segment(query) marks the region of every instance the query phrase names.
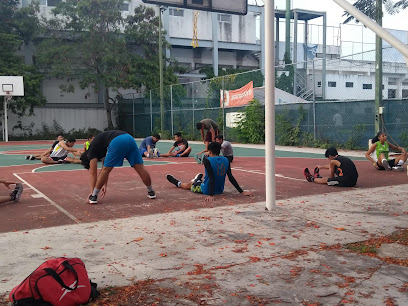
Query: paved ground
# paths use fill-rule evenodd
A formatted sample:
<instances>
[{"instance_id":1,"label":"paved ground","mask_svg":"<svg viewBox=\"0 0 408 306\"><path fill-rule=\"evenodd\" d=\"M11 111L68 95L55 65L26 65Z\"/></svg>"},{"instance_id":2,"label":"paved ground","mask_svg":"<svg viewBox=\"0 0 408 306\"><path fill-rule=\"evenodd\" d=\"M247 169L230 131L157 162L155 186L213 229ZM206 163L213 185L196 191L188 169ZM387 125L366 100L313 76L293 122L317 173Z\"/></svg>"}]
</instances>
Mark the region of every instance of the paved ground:
<instances>
[{"instance_id":1,"label":"paved ground","mask_svg":"<svg viewBox=\"0 0 408 306\"><path fill-rule=\"evenodd\" d=\"M161 280L161 286L173 287L177 291L193 287L203 290L202 303L214 305L258 305L262 304L295 305L342 305L348 303L362 305L408 305L408 267L387 264L381 260L351 253L337 245L365 240L377 236L389 234L397 229L408 228L408 184L361 190L355 189L309 197L299 197L278 201L276 211L265 211L265 203L243 204L220 207L199 209L82 224L0 234L1 269L0 294L7 293L48 257L59 256L78 257L84 260L90 276L99 286L126 285L136 280ZM188 300L162 301L162 305L192 305Z\"/></svg>"}]
</instances>

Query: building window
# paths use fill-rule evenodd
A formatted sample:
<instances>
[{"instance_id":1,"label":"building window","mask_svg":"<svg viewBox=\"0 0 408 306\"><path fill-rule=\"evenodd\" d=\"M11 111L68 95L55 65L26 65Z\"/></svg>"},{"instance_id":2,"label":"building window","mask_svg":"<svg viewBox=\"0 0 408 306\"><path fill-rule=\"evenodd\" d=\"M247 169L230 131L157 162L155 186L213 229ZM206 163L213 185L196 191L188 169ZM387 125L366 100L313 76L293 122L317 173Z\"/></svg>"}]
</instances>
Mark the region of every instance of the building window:
<instances>
[{"instance_id":1,"label":"building window","mask_svg":"<svg viewBox=\"0 0 408 306\"><path fill-rule=\"evenodd\" d=\"M402 99L407 99L408 97L408 90L404 89L402 91Z\"/></svg>"},{"instance_id":2,"label":"building window","mask_svg":"<svg viewBox=\"0 0 408 306\"><path fill-rule=\"evenodd\" d=\"M122 11L129 12L129 3L125 2L120 5L120 10Z\"/></svg>"},{"instance_id":3,"label":"building window","mask_svg":"<svg viewBox=\"0 0 408 306\"><path fill-rule=\"evenodd\" d=\"M372 89L372 84L363 84L363 89Z\"/></svg>"},{"instance_id":4,"label":"building window","mask_svg":"<svg viewBox=\"0 0 408 306\"><path fill-rule=\"evenodd\" d=\"M402 83L403 86L408 86L408 80L403 80Z\"/></svg>"},{"instance_id":5,"label":"building window","mask_svg":"<svg viewBox=\"0 0 408 306\"><path fill-rule=\"evenodd\" d=\"M184 11L183 9L171 8L169 10L169 14L170 16L183 17L184 15Z\"/></svg>"},{"instance_id":6,"label":"building window","mask_svg":"<svg viewBox=\"0 0 408 306\"><path fill-rule=\"evenodd\" d=\"M336 82L333 82L329 81L328 83L328 87L336 87Z\"/></svg>"},{"instance_id":7,"label":"building window","mask_svg":"<svg viewBox=\"0 0 408 306\"><path fill-rule=\"evenodd\" d=\"M391 76L388 80L388 85L397 85L397 78L391 78Z\"/></svg>"},{"instance_id":8,"label":"building window","mask_svg":"<svg viewBox=\"0 0 408 306\"><path fill-rule=\"evenodd\" d=\"M218 14L218 21L220 22L231 23L232 21L232 16L227 14Z\"/></svg>"},{"instance_id":9,"label":"building window","mask_svg":"<svg viewBox=\"0 0 408 306\"><path fill-rule=\"evenodd\" d=\"M321 87L322 86L322 82L320 81L317 82L317 87Z\"/></svg>"},{"instance_id":10,"label":"building window","mask_svg":"<svg viewBox=\"0 0 408 306\"><path fill-rule=\"evenodd\" d=\"M29 4L31 3L31 0L22 0L22 7L26 7L30 5Z\"/></svg>"},{"instance_id":11,"label":"building window","mask_svg":"<svg viewBox=\"0 0 408 306\"><path fill-rule=\"evenodd\" d=\"M353 82L346 82L346 87L349 88L353 88Z\"/></svg>"},{"instance_id":12,"label":"building window","mask_svg":"<svg viewBox=\"0 0 408 306\"><path fill-rule=\"evenodd\" d=\"M388 99L391 99L396 98L396 90L394 89L388 89Z\"/></svg>"}]
</instances>

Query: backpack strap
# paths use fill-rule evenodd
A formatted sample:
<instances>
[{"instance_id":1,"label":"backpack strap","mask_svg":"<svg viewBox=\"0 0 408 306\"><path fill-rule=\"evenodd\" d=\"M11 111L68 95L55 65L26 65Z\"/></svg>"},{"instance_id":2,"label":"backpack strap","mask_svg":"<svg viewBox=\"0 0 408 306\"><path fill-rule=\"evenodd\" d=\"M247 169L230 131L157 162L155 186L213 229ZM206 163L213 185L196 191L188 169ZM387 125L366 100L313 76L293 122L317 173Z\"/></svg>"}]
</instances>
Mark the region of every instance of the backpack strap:
<instances>
[{"instance_id":1,"label":"backpack strap","mask_svg":"<svg viewBox=\"0 0 408 306\"><path fill-rule=\"evenodd\" d=\"M58 273L56 273L53 269L49 268L44 268L45 271L50 275L64 288L68 290L75 290L78 286L78 275L75 269L66 261L65 261L62 263L66 269L70 270L74 274L76 279L75 286L74 288L69 287L65 285L65 284L61 278Z\"/></svg>"}]
</instances>

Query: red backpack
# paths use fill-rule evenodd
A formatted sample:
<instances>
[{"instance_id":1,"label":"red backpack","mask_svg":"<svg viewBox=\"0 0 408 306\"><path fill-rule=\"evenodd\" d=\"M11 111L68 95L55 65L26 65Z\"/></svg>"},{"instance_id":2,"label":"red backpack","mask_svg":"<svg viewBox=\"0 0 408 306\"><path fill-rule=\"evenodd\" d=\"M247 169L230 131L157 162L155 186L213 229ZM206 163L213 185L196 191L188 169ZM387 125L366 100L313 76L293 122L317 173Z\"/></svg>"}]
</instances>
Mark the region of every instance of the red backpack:
<instances>
[{"instance_id":1,"label":"red backpack","mask_svg":"<svg viewBox=\"0 0 408 306\"><path fill-rule=\"evenodd\" d=\"M28 305L58 305L71 306L83 304L89 302L89 300L98 296L98 293L96 289L97 285L89 280L84 263L78 258L66 258L62 257L48 260L42 264L34 271L21 283L10 292L9 298L13 305L19 306Z\"/></svg>"}]
</instances>

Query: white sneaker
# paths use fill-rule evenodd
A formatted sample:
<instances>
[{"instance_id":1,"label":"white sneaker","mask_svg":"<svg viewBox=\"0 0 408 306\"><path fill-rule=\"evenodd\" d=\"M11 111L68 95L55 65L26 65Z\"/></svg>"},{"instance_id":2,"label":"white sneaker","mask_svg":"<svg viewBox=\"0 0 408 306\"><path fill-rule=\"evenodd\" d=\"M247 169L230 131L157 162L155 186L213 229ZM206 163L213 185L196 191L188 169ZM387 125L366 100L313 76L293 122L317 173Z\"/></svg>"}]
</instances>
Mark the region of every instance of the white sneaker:
<instances>
[{"instance_id":1,"label":"white sneaker","mask_svg":"<svg viewBox=\"0 0 408 306\"><path fill-rule=\"evenodd\" d=\"M404 171L403 166L395 166L391 168L393 169L391 170L395 171L400 172Z\"/></svg>"},{"instance_id":2,"label":"white sneaker","mask_svg":"<svg viewBox=\"0 0 408 306\"><path fill-rule=\"evenodd\" d=\"M158 158L159 156L158 149L156 148L154 148L153 152L153 156L154 158Z\"/></svg>"},{"instance_id":3,"label":"white sneaker","mask_svg":"<svg viewBox=\"0 0 408 306\"><path fill-rule=\"evenodd\" d=\"M154 157L153 154L153 149L150 149L148 155L149 158L153 158Z\"/></svg>"}]
</instances>

